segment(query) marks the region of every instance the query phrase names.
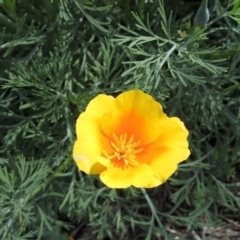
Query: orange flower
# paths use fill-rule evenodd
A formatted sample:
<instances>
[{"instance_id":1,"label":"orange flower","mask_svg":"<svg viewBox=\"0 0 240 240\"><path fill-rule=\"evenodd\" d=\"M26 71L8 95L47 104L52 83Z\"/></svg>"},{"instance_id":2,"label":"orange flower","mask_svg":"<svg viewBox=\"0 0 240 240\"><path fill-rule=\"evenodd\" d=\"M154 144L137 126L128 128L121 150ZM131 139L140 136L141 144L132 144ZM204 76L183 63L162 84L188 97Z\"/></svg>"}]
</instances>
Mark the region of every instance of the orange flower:
<instances>
[{"instance_id":1,"label":"orange flower","mask_svg":"<svg viewBox=\"0 0 240 240\"><path fill-rule=\"evenodd\" d=\"M121 94L117 98L101 94L94 98L88 105L85 112L81 113L76 124L77 139L74 145L73 152L73 157L79 169L88 174L100 174L100 178L104 184L111 188L126 188L130 186L150 188L158 186L164 182L176 171L178 163L188 158L190 153L187 140L188 132L183 123L178 118L174 117L169 118L162 112L162 106L149 95L139 90L132 90Z\"/></svg>"}]
</instances>

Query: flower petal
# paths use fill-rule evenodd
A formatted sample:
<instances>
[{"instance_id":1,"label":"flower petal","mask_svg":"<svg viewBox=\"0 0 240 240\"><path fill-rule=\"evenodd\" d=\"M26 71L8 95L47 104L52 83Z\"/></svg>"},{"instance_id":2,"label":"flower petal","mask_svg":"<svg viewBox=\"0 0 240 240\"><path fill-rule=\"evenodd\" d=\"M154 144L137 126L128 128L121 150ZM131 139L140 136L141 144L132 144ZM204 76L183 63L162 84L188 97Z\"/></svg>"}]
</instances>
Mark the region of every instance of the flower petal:
<instances>
[{"instance_id":1,"label":"flower petal","mask_svg":"<svg viewBox=\"0 0 240 240\"><path fill-rule=\"evenodd\" d=\"M162 131L159 139L157 140L161 141L161 146L165 146L167 148L173 147L182 148L188 148L188 140L187 142L188 131L184 125L184 123L178 118L176 117L172 117L161 123L161 127Z\"/></svg>"},{"instance_id":2,"label":"flower petal","mask_svg":"<svg viewBox=\"0 0 240 240\"><path fill-rule=\"evenodd\" d=\"M97 95L95 98L90 101L87 107L85 112L86 112L89 114L98 118L101 118L106 112L111 111L112 107L113 107L113 103L115 99L114 97L102 94Z\"/></svg>"},{"instance_id":3,"label":"flower petal","mask_svg":"<svg viewBox=\"0 0 240 240\"><path fill-rule=\"evenodd\" d=\"M161 159L164 161L170 161L177 164L182 161L188 158L190 154L188 147L188 142L187 140L188 132L183 123L176 117L171 117L173 118L168 118L160 123L161 127L161 133L159 137L155 141L148 145L144 146L144 150L138 155L138 159L141 163L145 163L149 164L155 159Z\"/></svg>"},{"instance_id":4,"label":"flower petal","mask_svg":"<svg viewBox=\"0 0 240 240\"><path fill-rule=\"evenodd\" d=\"M102 182L106 185L111 188L126 188L131 186L132 185L139 188L147 186L154 182L162 183L163 182L160 177L156 174L154 172L148 165L144 164L140 164L139 166L135 167L130 167L126 169L122 170L122 169L114 167L113 165L110 165L106 171L104 171L100 174L100 178Z\"/></svg>"},{"instance_id":5,"label":"flower petal","mask_svg":"<svg viewBox=\"0 0 240 240\"><path fill-rule=\"evenodd\" d=\"M167 116L163 113L162 108L162 106L149 95L145 93L140 90L132 90L127 92L126 92L119 95L116 99L115 104L115 108L116 106L120 112L124 111L128 112L134 110L142 114L142 116L146 116L149 118L158 119Z\"/></svg>"},{"instance_id":6,"label":"flower petal","mask_svg":"<svg viewBox=\"0 0 240 240\"><path fill-rule=\"evenodd\" d=\"M78 119L76 126L77 140L74 145L73 152L73 157L79 169L83 171L88 174L98 174L107 168L103 166L103 165L99 163L97 159L102 153L102 146L105 142L108 147L107 140L101 133L99 126L99 121L104 113L109 110L112 106L114 99L112 96L108 96L101 94L91 100L86 109L86 111L81 114Z\"/></svg>"},{"instance_id":7,"label":"flower petal","mask_svg":"<svg viewBox=\"0 0 240 240\"><path fill-rule=\"evenodd\" d=\"M174 163L170 161L161 159L155 159L150 165L150 167L156 171L156 173L160 175L164 182L177 170L177 164Z\"/></svg>"},{"instance_id":8,"label":"flower petal","mask_svg":"<svg viewBox=\"0 0 240 240\"><path fill-rule=\"evenodd\" d=\"M134 135L134 139L141 140L141 145L146 144L152 142L160 135L161 129L159 126L159 122L167 118L165 114L163 113L161 105L157 102L149 95L146 94L139 90L132 90L119 95L114 102L112 111L104 115L101 121L101 126L103 131L108 137L112 137L113 133L119 136L122 134L127 133L128 136Z\"/></svg>"},{"instance_id":9,"label":"flower petal","mask_svg":"<svg viewBox=\"0 0 240 240\"><path fill-rule=\"evenodd\" d=\"M189 157L190 153L187 140L188 132L183 123L177 118L173 117L174 118L169 118L161 123L161 127L162 131L158 139L152 143L148 145L144 146L144 150L138 156L138 160L139 162L148 164L155 172L157 174L162 178L163 182L167 180L177 169L177 164ZM153 183L148 186L152 187L158 183Z\"/></svg>"},{"instance_id":10,"label":"flower petal","mask_svg":"<svg viewBox=\"0 0 240 240\"><path fill-rule=\"evenodd\" d=\"M73 157L77 164L79 169L83 171L88 174L98 174L106 168L97 162L97 157L101 155L102 149L102 143L104 140L99 131L99 128L95 117L91 116L87 113L82 113L78 119L76 129L77 127L77 140L74 145L73 152Z\"/></svg>"},{"instance_id":11,"label":"flower petal","mask_svg":"<svg viewBox=\"0 0 240 240\"><path fill-rule=\"evenodd\" d=\"M99 158L97 159L99 163L106 167L107 168L110 166L111 162L110 160L104 157L100 156L101 157L97 157Z\"/></svg>"}]
</instances>

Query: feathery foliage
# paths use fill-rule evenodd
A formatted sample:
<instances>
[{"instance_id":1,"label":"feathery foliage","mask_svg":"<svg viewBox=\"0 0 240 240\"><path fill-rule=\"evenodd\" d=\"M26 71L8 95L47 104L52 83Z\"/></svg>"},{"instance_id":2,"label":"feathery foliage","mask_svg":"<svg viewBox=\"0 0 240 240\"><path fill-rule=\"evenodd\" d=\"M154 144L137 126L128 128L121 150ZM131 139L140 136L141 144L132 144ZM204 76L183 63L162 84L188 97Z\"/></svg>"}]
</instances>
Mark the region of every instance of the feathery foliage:
<instances>
[{"instance_id":1,"label":"feathery foliage","mask_svg":"<svg viewBox=\"0 0 240 240\"><path fill-rule=\"evenodd\" d=\"M235 221L240 212L240 197L239 193L240 179L240 73L240 4L240 0L209 1L210 21L202 28L193 26L193 19L202 1L144 0L129 1L89 0L53 0L31 1L1 0L0 5L0 128L1 135L0 146L0 239L8 240L43 239L67 239L70 235L75 239L173 239L177 236L181 239L193 239L193 232L200 235L204 227L215 227L224 223L224 217L230 216ZM191 153L189 160L179 166L177 173L165 184L157 188L149 190L131 188L123 190L107 189L96 176L88 176L77 170L71 156L73 143L75 139L75 121L91 99L99 93L104 93L114 95L133 88L138 88L150 93L164 106L164 110L171 116L179 116L185 123L190 132L189 138ZM210 234L203 239L212 239Z\"/></svg>"}]
</instances>

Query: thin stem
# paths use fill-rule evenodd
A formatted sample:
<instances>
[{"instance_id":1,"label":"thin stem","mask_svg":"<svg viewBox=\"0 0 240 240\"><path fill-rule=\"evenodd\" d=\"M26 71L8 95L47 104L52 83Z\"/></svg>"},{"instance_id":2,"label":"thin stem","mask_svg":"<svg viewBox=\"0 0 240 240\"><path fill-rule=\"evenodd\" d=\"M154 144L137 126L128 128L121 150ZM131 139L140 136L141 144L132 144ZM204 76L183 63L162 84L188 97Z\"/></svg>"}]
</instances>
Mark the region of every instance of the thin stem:
<instances>
[{"instance_id":1,"label":"thin stem","mask_svg":"<svg viewBox=\"0 0 240 240\"><path fill-rule=\"evenodd\" d=\"M159 226L163 232L163 235L167 236L167 234L161 222L161 221L158 216L157 213L156 209L152 202L152 201L144 188L141 188L141 190L150 208L152 213L156 220Z\"/></svg>"}]
</instances>

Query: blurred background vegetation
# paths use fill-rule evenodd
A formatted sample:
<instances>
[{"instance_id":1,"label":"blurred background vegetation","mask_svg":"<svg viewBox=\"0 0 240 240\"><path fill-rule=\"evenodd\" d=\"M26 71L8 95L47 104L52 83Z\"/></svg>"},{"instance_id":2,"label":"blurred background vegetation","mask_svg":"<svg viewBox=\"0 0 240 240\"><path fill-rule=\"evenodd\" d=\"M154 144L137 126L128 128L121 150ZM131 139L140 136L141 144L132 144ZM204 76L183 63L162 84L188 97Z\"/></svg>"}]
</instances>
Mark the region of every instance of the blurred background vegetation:
<instances>
[{"instance_id":1,"label":"blurred background vegetation","mask_svg":"<svg viewBox=\"0 0 240 240\"><path fill-rule=\"evenodd\" d=\"M6 240L41 239L45 240L88 239L152 240L172 239L240 239L240 80L240 0L210 0L208 6L210 13L210 21L203 27L193 26L193 19L201 3L197 0L147 0L117 1L103 0L44 0L40 1L20 0L0 0L0 180L0 239ZM144 191L133 188L121 190L108 189L99 181L98 177L86 175L78 171L71 157L73 143L75 139L75 121L91 99L99 93L116 95L126 90L137 88L147 91L164 106L164 111L171 116L177 116L183 120L190 132L189 140L192 153L188 161L180 165L178 171L168 182L157 188Z\"/></svg>"}]
</instances>

